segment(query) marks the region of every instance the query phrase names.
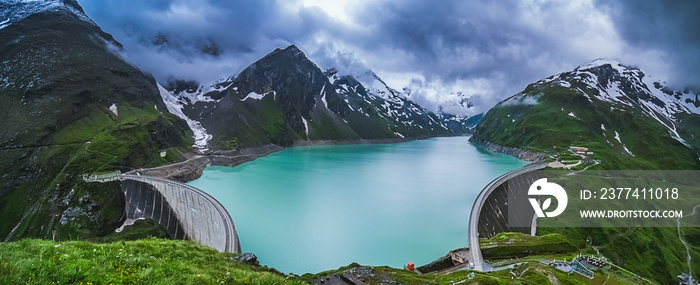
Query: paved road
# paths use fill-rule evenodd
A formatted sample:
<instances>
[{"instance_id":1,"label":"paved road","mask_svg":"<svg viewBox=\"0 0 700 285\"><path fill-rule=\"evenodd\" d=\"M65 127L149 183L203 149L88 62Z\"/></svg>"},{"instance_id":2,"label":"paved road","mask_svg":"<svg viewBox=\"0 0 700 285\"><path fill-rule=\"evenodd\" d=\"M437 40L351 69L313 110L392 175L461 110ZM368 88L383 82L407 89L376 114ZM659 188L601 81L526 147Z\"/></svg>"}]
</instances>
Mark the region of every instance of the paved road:
<instances>
[{"instance_id":1,"label":"paved road","mask_svg":"<svg viewBox=\"0 0 700 285\"><path fill-rule=\"evenodd\" d=\"M528 172L545 168L548 163L540 163L536 164L531 164L519 169L507 173L500 176L489 183L479 194L476 199L472 208L469 221L468 232L469 247L471 256L469 262L474 264L474 270L483 271L486 269L491 269L489 265L484 263L483 257L480 250L478 232L478 226L479 216L484 202L497 187L512 178Z\"/></svg>"}]
</instances>

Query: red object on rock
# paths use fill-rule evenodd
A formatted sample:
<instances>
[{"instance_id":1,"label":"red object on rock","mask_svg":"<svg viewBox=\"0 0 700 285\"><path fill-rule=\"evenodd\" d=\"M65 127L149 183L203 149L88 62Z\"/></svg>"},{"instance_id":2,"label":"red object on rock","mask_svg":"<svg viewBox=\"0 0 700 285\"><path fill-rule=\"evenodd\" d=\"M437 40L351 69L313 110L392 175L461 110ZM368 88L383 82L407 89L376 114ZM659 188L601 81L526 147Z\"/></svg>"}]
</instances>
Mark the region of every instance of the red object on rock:
<instances>
[{"instance_id":1,"label":"red object on rock","mask_svg":"<svg viewBox=\"0 0 700 285\"><path fill-rule=\"evenodd\" d=\"M415 269L415 266L413 262L408 262L407 269L407 270L412 271L416 270Z\"/></svg>"}]
</instances>

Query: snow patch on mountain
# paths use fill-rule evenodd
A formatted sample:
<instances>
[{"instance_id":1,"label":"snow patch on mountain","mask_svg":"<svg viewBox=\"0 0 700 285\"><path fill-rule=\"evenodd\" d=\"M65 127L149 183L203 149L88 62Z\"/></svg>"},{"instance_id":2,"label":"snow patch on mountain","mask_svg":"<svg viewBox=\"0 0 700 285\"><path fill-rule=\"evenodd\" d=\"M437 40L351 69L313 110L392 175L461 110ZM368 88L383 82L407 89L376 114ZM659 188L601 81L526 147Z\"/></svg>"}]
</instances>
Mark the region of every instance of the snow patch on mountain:
<instances>
[{"instance_id":1,"label":"snow patch on mountain","mask_svg":"<svg viewBox=\"0 0 700 285\"><path fill-rule=\"evenodd\" d=\"M240 101L244 101L250 98L250 99L261 100L268 94L259 94L255 92L250 92L247 96L242 99L240 99Z\"/></svg>"},{"instance_id":2,"label":"snow patch on mountain","mask_svg":"<svg viewBox=\"0 0 700 285\"><path fill-rule=\"evenodd\" d=\"M118 109L116 104L114 102L109 108L109 110L115 114L117 117L118 115Z\"/></svg>"},{"instance_id":3,"label":"snow patch on mountain","mask_svg":"<svg viewBox=\"0 0 700 285\"><path fill-rule=\"evenodd\" d=\"M635 156L626 146L621 140L621 138L618 132L616 131L614 131L615 135L614 137L621 145L623 150L628 154L632 156ZM600 127L604 129L603 125ZM610 143L610 141L607 142Z\"/></svg>"},{"instance_id":4,"label":"snow patch on mountain","mask_svg":"<svg viewBox=\"0 0 700 285\"><path fill-rule=\"evenodd\" d=\"M396 90L391 88L380 78L371 70L365 70L367 71L351 75L354 79L358 81L365 89L367 93L379 98L396 103L401 103L401 97L406 97ZM333 80L333 82L338 78L333 79L334 76L330 76L328 81ZM336 76L338 74L333 74Z\"/></svg>"},{"instance_id":5,"label":"snow patch on mountain","mask_svg":"<svg viewBox=\"0 0 700 285\"><path fill-rule=\"evenodd\" d=\"M226 78L222 78L210 84L201 84L196 86L196 88L189 88L182 90L177 90L174 88L170 88L169 92L174 96L180 101L187 101L183 103L193 104L197 102L212 102L216 101L210 96L211 94L221 92L229 88L233 83L233 77Z\"/></svg>"},{"instance_id":6,"label":"snow patch on mountain","mask_svg":"<svg viewBox=\"0 0 700 285\"><path fill-rule=\"evenodd\" d=\"M324 84L320 93L322 103L323 103L326 108L327 110L328 108L328 104L326 100L325 85L326 84Z\"/></svg>"},{"instance_id":7,"label":"snow patch on mountain","mask_svg":"<svg viewBox=\"0 0 700 285\"><path fill-rule=\"evenodd\" d=\"M619 133L616 131L615 132L615 136L614 138L620 143L622 143L620 137Z\"/></svg>"},{"instance_id":8,"label":"snow patch on mountain","mask_svg":"<svg viewBox=\"0 0 700 285\"><path fill-rule=\"evenodd\" d=\"M204 152L208 151L208 142L212 139L212 135L207 132L200 122L189 118L183 112L184 105L182 101L175 95L167 90L158 83L158 87L161 97L169 112L186 121L187 124L194 134L193 137L195 141L193 147L197 148L201 151Z\"/></svg>"},{"instance_id":9,"label":"snow patch on mountain","mask_svg":"<svg viewBox=\"0 0 700 285\"><path fill-rule=\"evenodd\" d=\"M301 117L303 123L305 127L305 133L308 140L309 137L309 129L307 120L303 117Z\"/></svg>"},{"instance_id":10,"label":"snow patch on mountain","mask_svg":"<svg viewBox=\"0 0 700 285\"><path fill-rule=\"evenodd\" d=\"M0 23L0 29L2 29L8 26L9 26L10 22L10 19L7 19L1 22Z\"/></svg>"},{"instance_id":11,"label":"snow patch on mountain","mask_svg":"<svg viewBox=\"0 0 700 285\"><path fill-rule=\"evenodd\" d=\"M621 74L623 73L628 69L624 67L616 60L603 58L599 58L592 61L592 62L580 65L576 68L573 70L576 71L587 70L608 64L612 66L612 68L616 69L620 75Z\"/></svg>"},{"instance_id":12,"label":"snow patch on mountain","mask_svg":"<svg viewBox=\"0 0 700 285\"><path fill-rule=\"evenodd\" d=\"M624 151L633 156L636 156L623 144L622 146Z\"/></svg>"},{"instance_id":13,"label":"snow patch on mountain","mask_svg":"<svg viewBox=\"0 0 700 285\"><path fill-rule=\"evenodd\" d=\"M333 85L334 90L343 97L343 101L350 110L361 113L367 117L371 117L371 113L383 118L390 122L395 122L401 125L395 125L390 128L396 137L401 137L405 134L399 134L392 128L415 127L422 129L438 130L436 129L450 130L446 124L438 119L424 108L413 101L406 95L388 86L384 81L371 71L367 70L358 74L341 75L334 69L330 69L324 72L328 79ZM367 106L372 106L377 112L366 112ZM327 105L325 101L325 96L320 99Z\"/></svg>"},{"instance_id":14,"label":"snow patch on mountain","mask_svg":"<svg viewBox=\"0 0 700 285\"><path fill-rule=\"evenodd\" d=\"M555 84L566 87L576 83L584 83L589 88L597 91L596 99L610 103L612 111L623 110L628 107L638 108L646 115L658 121L667 128L671 136L684 143L677 131L677 122L676 115L680 113L700 113L700 109L695 106L695 94L689 93L673 92L664 88L663 81L658 80L636 68L625 66L615 60L607 59L598 59L593 62L581 65L570 72L565 72L548 77L536 82L536 84ZM585 95L590 102L591 96L576 86L578 92Z\"/></svg>"}]
</instances>

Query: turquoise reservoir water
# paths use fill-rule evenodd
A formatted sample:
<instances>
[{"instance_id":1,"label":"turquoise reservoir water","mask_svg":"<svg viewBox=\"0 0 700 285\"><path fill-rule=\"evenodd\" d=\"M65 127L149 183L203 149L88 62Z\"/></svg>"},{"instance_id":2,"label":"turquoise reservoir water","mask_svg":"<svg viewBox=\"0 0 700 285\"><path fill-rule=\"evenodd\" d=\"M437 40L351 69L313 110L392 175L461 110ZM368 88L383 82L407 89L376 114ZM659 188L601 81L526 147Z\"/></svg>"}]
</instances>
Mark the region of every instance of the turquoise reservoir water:
<instances>
[{"instance_id":1,"label":"turquoise reservoir water","mask_svg":"<svg viewBox=\"0 0 700 285\"><path fill-rule=\"evenodd\" d=\"M261 264L273 267L283 272L314 273L347 265L354 262L366 265L386 265L400 268L409 261L422 265L441 257L451 250L467 246L467 228L470 209L479 191L491 180L506 172L523 166L527 163L511 157L482 150L468 143L468 137L447 137L393 144L294 147L233 168L213 166L205 169L202 177L189 183L215 197L226 207L234 220L243 251L256 253Z\"/></svg>"}]
</instances>

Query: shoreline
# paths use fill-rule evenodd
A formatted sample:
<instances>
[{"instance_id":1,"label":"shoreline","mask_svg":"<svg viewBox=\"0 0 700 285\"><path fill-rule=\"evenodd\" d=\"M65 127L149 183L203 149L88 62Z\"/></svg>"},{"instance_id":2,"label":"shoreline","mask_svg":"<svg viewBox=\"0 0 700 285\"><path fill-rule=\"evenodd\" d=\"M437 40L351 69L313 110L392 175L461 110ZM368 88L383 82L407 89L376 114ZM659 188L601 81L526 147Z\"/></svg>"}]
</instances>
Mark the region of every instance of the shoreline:
<instances>
[{"instance_id":1,"label":"shoreline","mask_svg":"<svg viewBox=\"0 0 700 285\"><path fill-rule=\"evenodd\" d=\"M483 147L491 151L508 155L512 156L521 160L530 161L534 163L541 162L545 160L545 155L541 153L536 153L527 151L519 148L502 146L486 141L480 140L471 135L469 141L475 145Z\"/></svg>"},{"instance_id":2,"label":"shoreline","mask_svg":"<svg viewBox=\"0 0 700 285\"><path fill-rule=\"evenodd\" d=\"M306 146L341 145L364 144L388 144L401 143L438 137L442 136L403 138L369 139L341 140L309 140L295 141L291 146L285 147L273 144L269 144L260 146L248 147L231 150L219 150L204 154L199 154L192 152L185 154L186 160L151 168L142 168L129 171L124 174L144 175L169 179L185 183L200 178L205 168L209 166L219 166L234 167L283 150L291 147Z\"/></svg>"}]
</instances>

